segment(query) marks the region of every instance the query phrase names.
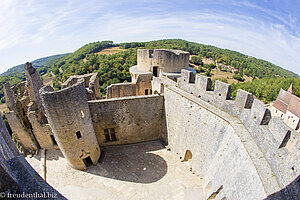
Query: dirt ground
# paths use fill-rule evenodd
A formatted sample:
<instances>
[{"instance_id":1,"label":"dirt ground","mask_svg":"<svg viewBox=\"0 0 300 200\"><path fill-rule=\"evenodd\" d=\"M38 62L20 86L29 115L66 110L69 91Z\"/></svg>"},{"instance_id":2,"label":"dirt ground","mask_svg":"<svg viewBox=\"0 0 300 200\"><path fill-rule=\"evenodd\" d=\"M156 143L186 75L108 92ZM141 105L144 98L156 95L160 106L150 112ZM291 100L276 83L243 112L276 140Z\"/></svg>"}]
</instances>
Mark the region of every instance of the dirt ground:
<instances>
[{"instance_id":1,"label":"dirt ground","mask_svg":"<svg viewBox=\"0 0 300 200\"><path fill-rule=\"evenodd\" d=\"M223 71L220 71L220 70L216 68L212 70L212 74L211 78L214 79L218 79L223 78L228 80L228 84L236 83L241 82L233 78L234 73L227 72ZM252 79L252 77L249 77L245 75L242 77L246 80L243 82L251 81Z\"/></svg>"},{"instance_id":2,"label":"dirt ground","mask_svg":"<svg viewBox=\"0 0 300 200\"><path fill-rule=\"evenodd\" d=\"M121 51L125 51L125 49L120 49L120 47L112 47L104 49L99 52L95 53L97 55L110 55L115 54Z\"/></svg>"}]
</instances>

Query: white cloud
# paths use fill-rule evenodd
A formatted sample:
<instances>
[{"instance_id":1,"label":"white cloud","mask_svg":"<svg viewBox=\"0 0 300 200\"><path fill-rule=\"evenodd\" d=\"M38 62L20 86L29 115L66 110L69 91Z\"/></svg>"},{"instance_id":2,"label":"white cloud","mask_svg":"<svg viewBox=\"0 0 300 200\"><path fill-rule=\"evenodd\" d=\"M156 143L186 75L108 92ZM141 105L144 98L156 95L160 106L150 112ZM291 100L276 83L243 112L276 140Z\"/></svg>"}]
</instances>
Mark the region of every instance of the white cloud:
<instances>
[{"instance_id":1,"label":"white cloud","mask_svg":"<svg viewBox=\"0 0 300 200\"><path fill-rule=\"evenodd\" d=\"M246 54L265 59L300 74L299 68L300 58L296 55L300 50L300 38L290 32L285 24L267 22L248 16L212 10L187 12L167 12L161 7L152 12L150 7L140 13L135 11L140 9L137 4L136 9L125 7L123 9L124 2L90 1L6 1L0 2L0 23L5 25L0 26L0 61L8 67L44 56L72 51L87 43L100 40L112 40L116 42L135 41L146 41L165 38L180 38L205 44L209 44L242 52ZM298 20L290 16L290 24L295 24Z\"/></svg>"}]
</instances>

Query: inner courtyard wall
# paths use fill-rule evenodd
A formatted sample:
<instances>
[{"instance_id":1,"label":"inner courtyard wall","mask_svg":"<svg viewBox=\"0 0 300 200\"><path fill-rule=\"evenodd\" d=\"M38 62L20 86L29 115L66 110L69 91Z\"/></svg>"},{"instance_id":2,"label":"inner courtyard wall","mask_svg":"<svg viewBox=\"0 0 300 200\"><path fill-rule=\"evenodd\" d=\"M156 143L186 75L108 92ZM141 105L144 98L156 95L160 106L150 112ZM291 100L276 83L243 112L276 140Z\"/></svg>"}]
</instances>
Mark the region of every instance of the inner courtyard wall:
<instances>
[{"instance_id":1,"label":"inner courtyard wall","mask_svg":"<svg viewBox=\"0 0 300 200\"><path fill-rule=\"evenodd\" d=\"M163 107L163 97L158 95L150 95L146 96L125 97L112 99L106 99L88 102L91 114L91 118L97 138L99 145L104 146L126 144L149 141L161 139L161 138ZM105 135L105 131L111 132L110 128L113 129L116 137L116 141L107 141Z\"/></svg>"}]
</instances>

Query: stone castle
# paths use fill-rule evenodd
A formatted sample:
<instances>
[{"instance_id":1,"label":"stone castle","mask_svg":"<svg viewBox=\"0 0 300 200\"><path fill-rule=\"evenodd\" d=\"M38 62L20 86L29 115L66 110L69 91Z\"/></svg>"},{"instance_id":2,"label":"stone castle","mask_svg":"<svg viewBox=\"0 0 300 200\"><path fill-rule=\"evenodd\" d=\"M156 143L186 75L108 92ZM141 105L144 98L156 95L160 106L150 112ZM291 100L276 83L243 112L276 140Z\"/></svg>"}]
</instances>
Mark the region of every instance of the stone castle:
<instances>
[{"instance_id":1,"label":"stone castle","mask_svg":"<svg viewBox=\"0 0 300 200\"><path fill-rule=\"evenodd\" d=\"M299 131L286 125L280 117L272 116L270 111L264 103L255 98L252 94L238 89L235 101L231 99L231 85L216 80L212 91L212 82L210 78L196 73L189 67L189 53L177 50L157 49L153 50L145 49L138 49L137 65L130 68L132 83L114 84L108 87L106 98L101 97L98 78L96 73L70 77L63 85L61 90L55 92L51 86L44 86L36 69L29 63L25 64L26 82L22 82L16 87L4 86L6 101L9 110L6 114L19 148L24 155L32 154L40 149L60 149L70 166L76 169L85 170L91 165L97 165L101 152L101 147L137 143L156 140L161 140L168 149L177 153L183 161L188 161L194 172L203 179L203 199L245 199L245 197L253 199L299 199L300 191L300 152Z\"/></svg>"}]
</instances>

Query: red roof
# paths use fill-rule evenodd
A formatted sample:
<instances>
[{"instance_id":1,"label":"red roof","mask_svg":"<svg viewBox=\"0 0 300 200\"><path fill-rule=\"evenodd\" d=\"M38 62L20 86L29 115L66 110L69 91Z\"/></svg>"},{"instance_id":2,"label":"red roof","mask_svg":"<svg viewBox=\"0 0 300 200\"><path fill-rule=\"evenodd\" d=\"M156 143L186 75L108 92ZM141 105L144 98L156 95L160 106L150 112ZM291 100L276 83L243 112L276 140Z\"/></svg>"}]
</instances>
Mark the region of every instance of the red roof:
<instances>
[{"instance_id":1,"label":"red roof","mask_svg":"<svg viewBox=\"0 0 300 200\"><path fill-rule=\"evenodd\" d=\"M273 106L279 110L284 113L286 113L288 106L289 105L279 99L275 99L277 100L273 103Z\"/></svg>"},{"instance_id":2,"label":"red roof","mask_svg":"<svg viewBox=\"0 0 300 200\"><path fill-rule=\"evenodd\" d=\"M281 89L277 98L273 104L273 106L279 110L284 113L286 113L287 110L294 114L295 115L300 118L300 99L296 96L291 93L292 89L292 83L291 85L288 92L282 89Z\"/></svg>"},{"instance_id":3,"label":"red roof","mask_svg":"<svg viewBox=\"0 0 300 200\"><path fill-rule=\"evenodd\" d=\"M299 118L300 118L300 98L296 97L298 96L292 95L292 98L291 99L287 110L294 114L295 115Z\"/></svg>"},{"instance_id":4,"label":"red roof","mask_svg":"<svg viewBox=\"0 0 300 200\"><path fill-rule=\"evenodd\" d=\"M286 91L281 88L281 89L277 98L278 101L278 99L280 100L287 104L289 104L292 94Z\"/></svg>"}]
</instances>

